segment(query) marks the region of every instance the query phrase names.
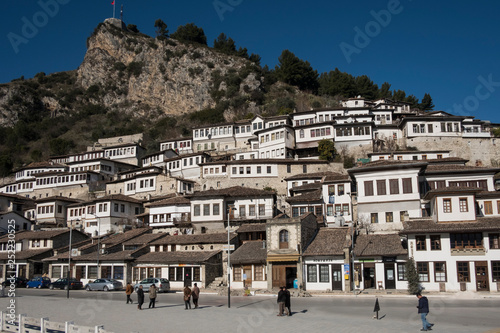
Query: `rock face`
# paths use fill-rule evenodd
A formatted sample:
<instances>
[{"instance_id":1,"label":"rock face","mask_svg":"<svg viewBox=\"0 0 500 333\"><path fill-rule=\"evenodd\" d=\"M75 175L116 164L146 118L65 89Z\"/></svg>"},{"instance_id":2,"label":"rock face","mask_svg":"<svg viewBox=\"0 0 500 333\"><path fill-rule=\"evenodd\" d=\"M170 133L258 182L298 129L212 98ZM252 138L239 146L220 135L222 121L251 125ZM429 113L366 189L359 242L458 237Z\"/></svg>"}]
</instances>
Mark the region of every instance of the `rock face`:
<instances>
[{"instance_id":1,"label":"rock face","mask_svg":"<svg viewBox=\"0 0 500 333\"><path fill-rule=\"evenodd\" d=\"M184 44L174 40L158 40L145 35L117 28L119 20L109 19L98 26L87 42L88 49L83 62L77 70L77 82L84 90L96 85L103 93L102 102L106 107L115 104L122 105L121 108L130 111L157 109L171 115L179 115L214 107L215 102L210 93L213 88L212 73L218 71L223 77L230 69L238 71L248 65L249 61L242 58L220 54L205 46ZM260 88L261 84L255 73L248 73L241 84L241 90L249 93Z\"/></svg>"}]
</instances>

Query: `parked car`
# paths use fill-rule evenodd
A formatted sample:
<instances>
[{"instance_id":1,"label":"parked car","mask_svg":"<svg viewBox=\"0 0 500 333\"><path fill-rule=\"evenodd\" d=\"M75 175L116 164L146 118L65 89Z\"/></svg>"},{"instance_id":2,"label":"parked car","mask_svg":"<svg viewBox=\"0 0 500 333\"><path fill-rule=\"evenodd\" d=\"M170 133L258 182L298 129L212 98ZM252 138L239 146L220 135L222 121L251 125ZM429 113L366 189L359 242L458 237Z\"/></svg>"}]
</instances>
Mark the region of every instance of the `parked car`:
<instances>
[{"instance_id":1,"label":"parked car","mask_svg":"<svg viewBox=\"0 0 500 333\"><path fill-rule=\"evenodd\" d=\"M98 290L110 291L113 290L120 290L123 288L123 284L119 281L112 279L97 279L92 282L93 283L88 283L85 288L87 291Z\"/></svg>"},{"instance_id":2,"label":"parked car","mask_svg":"<svg viewBox=\"0 0 500 333\"><path fill-rule=\"evenodd\" d=\"M50 283L49 288L52 289L63 289L67 290L68 286L68 279L66 278L60 278L54 282ZM76 279L72 278L70 278L69 283L70 289L82 289L84 284L80 281Z\"/></svg>"},{"instance_id":3,"label":"parked car","mask_svg":"<svg viewBox=\"0 0 500 333\"><path fill-rule=\"evenodd\" d=\"M149 290L149 288L153 283L158 288L158 292L168 292L170 289L170 284L168 280L163 278L147 278L134 285L134 288L136 292L139 288L140 285L142 285L145 292Z\"/></svg>"},{"instance_id":4,"label":"parked car","mask_svg":"<svg viewBox=\"0 0 500 333\"><path fill-rule=\"evenodd\" d=\"M4 287L9 286L12 284L14 284L16 288L26 287L28 281L29 280L23 277L15 277L15 279L9 279L9 278L2 282L2 286Z\"/></svg>"},{"instance_id":5,"label":"parked car","mask_svg":"<svg viewBox=\"0 0 500 333\"><path fill-rule=\"evenodd\" d=\"M26 287L27 288L42 288L49 287L51 280L47 277L36 277L27 282Z\"/></svg>"}]
</instances>

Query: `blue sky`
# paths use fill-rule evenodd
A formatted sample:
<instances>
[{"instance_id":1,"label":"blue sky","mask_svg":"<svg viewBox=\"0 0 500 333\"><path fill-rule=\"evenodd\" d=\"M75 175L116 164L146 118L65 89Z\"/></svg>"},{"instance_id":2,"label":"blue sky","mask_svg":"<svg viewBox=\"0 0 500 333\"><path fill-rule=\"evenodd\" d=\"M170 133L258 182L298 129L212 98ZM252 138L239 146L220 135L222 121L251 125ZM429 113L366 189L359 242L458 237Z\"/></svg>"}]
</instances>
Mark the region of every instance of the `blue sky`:
<instances>
[{"instance_id":1,"label":"blue sky","mask_svg":"<svg viewBox=\"0 0 500 333\"><path fill-rule=\"evenodd\" d=\"M401 89L421 99L425 93L430 93L437 110L444 110L459 115L468 115L500 124L500 67L498 62L500 58L500 21L497 17L500 10L500 1L432 1L418 0L360 1L234 0L135 1L131 0L116 0L116 16L119 17L120 6L124 4L124 22L138 25L139 31L154 36L154 21L160 17L173 33L179 25L192 22L204 29L209 45L222 31L235 40L237 44L262 57L262 63L274 68L282 51L287 48L300 58L309 62L320 73L338 68L355 76L366 74L379 86L386 81L392 85L391 89ZM24 75L27 79L42 71L48 73L77 69L86 52L86 39L100 22L114 14L111 0L12 0L0 2L0 64L0 83L6 82Z\"/></svg>"}]
</instances>

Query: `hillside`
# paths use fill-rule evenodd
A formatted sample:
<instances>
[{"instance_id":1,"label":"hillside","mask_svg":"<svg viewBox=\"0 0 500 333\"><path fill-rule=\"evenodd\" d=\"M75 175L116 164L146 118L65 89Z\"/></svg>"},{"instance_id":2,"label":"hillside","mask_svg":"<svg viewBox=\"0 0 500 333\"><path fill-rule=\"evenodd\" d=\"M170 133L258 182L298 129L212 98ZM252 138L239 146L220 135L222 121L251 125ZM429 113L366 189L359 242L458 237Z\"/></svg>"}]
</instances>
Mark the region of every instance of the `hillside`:
<instances>
[{"instance_id":1,"label":"hillside","mask_svg":"<svg viewBox=\"0 0 500 333\"><path fill-rule=\"evenodd\" d=\"M275 80L270 71L245 58L221 53L204 45L193 43L182 43L174 39L160 39L127 30L118 19L109 19L97 26L87 41L87 53L78 70L47 75L41 72L29 80L20 79L0 86L0 174L5 175L14 168L30 162L43 160L52 155L59 155L81 150L99 138L141 132L145 133L145 145L149 151L158 150L158 140L191 135L191 128L196 125L229 121L250 117L256 114L274 115L280 112L290 112L294 109L308 109L312 106L335 106L334 98L324 98L303 92L296 88Z\"/></svg>"}]
</instances>

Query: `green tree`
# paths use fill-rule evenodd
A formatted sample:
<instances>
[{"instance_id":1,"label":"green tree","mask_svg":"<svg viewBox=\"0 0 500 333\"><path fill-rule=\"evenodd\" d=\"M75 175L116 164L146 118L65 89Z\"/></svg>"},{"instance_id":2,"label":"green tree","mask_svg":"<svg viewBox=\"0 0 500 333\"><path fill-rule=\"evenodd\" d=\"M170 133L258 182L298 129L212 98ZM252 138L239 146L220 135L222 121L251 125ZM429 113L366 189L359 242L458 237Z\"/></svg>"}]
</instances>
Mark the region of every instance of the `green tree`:
<instances>
[{"instance_id":1,"label":"green tree","mask_svg":"<svg viewBox=\"0 0 500 333\"><path fill-rule=\"evenodd\" d=\"M203 45L207 45L207 39L204 32L202 28L198 27L193 23L189 23L183 26L179 26L175 32L170 37L176 39L182 42L193 43L198 43Z\"/></svg>"},{"instance_id":2,"label":"green tree","mask_svg":"<svg viewBox=\"0 0 500 333\"><path fill-rule=\"evenodd\" d=\"M356 89L356 95L359 95L367 99L371 100L375 99L378 95L378 86L375 84L373 82L367 75L363 75L356 77L355 81Z\"/></svg>"},{"instance_id":3,"label":"green tree","mask_svg":"<svg viewBox=\"0 0 500 333\"><path fill-rule=\"evenodd\" d=\"M408 293L413 295L419 292L420 292L420 283L418 274L416 270L415 260L411 257L410 257L405 264L406 275L408 283Z\"/></svg>"},{"instance_id":4,"label":"green tree","mask_svg":"<svg viewBox=\"0 0 500 333\"><path fill-rule=\"evenodd\" d=\"M68 140L61 138L57 138L49 141L49 145L50 149L52 155L56 155L55 156L68 154L72 148L75 148L75 144L72 140Z\"/></svg>"},{"instance_id":5,"label":"green tree","mask_svg":"<svg viewBox=\"0 0 500 333\"><path fill-rule=\"evenodd\" d=\"M333 141L327 139L323 139L318 142L318 145L319 159L324 160L331 161L336 153L334 143Z\"/></svg>"},{"instance_id":6,"label":"green tree","mask_svg":"<svg viewBox=\"0 0 500 333\"><path fill-rule=\"evenodd\" d=\"M500 128L495 128L491 130L491 134L492 133L494 137L500 137Z\"/></svg>"},{"instance_id":7,"label":"green tree","mask_svg":"<svg viewBox=\"0 0 500 333\"><path fill-rule=\"evenodd\" d=\"M393 99L394 101L405 102L406 100L406 95L405 91L401 90L396 90L394 91L393 92Z\"/></svg>"},{"instance_id":8,"label":"green tree","mask_svg":"<svg viewBox=\"0 0 500 333\"><path fill-rule=\"evenodd\" d=\"M347 73L342 72L337 68L335 70L327 73L322 73L318 80L319 84L319 95L325 95L336 97L347 98L356 96L355 78L351 75Z\"/></svg>"},{"instance_id":9,"label":"green tree","mask_svg":"<svg viewBox=\"0 0 500 333\"><path fill-rule=\"evenodd\" d=\"M214 41L214 49L226 54L232 55L236 53L236 48L235 41L231 38L227 36L223 33L221 33Z\"/></svg>"},{"instance_id":10,"label":"green tree","mask_svg":"<svg viewBox=\"0 0 500 333\"><path fill-rule=\"evenodd\" d=\"M380 88L378 93L378 97L381 98L391 98L392 96L392 94L390 90L391 86L388 82L384 82Z\"/></svg>"},{"instance_id":11,"label":"green tree","mask_svg":"<svg viewBox=\"0 0 500 333\"><path fill-rule=\"evenodd\" d=\"M288 50L284 50L278 59L279 63L275 69L276 75L279 80L288 84L296 86L301 90L317 93L319 87L317 71L312 68L309 62L301 60Z\"/></svg>"},{"instance_id":12,"label":"green tree","mask_svg":"<svg viewBox=\"0 0 500 333\"><path fill-rule=\"evenodd\" d=\"M156 37L159 38L168 38L168 34L169 32L167 29L167 24L162 21L161 19L157 19L154 24L154 26L156 29Z\"/></svg>"},{"instance_id":13,"label":"green tree","mask_svg":"<svg viewBox=\"0 0 500 333\"><path fill-rule=\"evenodd\" d=\"M419 106L420 109L424 111L428 111L433 110L434 106L431 96L427 93L425 93L423 97Z\"/></svg>"},{"instance_id":14,"label":"green tree","mask_svg":"<svg viewBox=\"0 0 500 333\"><path fill-rule=\"evenodd\" d=\"M9 175L12 171L13 166L13 162L11 157L10 154L6 153L2 153L0 156L0 175L1 177L5 177Z\"/></svg>"},{"instance_id":15,"label":"green tree","mask_svg":"<svg viewBox=\"0 0 500 333\"><path fill-rule=\"evenodd\" d=\"M408 103L410 103L411 108L418 108L419 106L419 102L418 97L417 99L414 95L410 95L406 97L405 101Z\"/></svg>"}]
</instances>

